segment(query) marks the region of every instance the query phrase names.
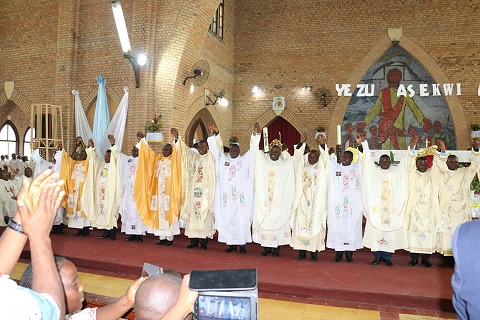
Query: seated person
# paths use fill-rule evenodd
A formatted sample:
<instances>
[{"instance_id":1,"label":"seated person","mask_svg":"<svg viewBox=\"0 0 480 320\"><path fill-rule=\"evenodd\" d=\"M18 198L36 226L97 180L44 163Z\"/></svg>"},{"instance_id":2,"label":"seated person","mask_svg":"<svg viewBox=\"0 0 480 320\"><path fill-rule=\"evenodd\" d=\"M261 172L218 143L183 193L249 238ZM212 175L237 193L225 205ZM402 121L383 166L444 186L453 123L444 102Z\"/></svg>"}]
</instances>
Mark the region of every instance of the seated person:
<instances>
[{"instance_id":1,"label":"seated person","mask_svg":"<svg viewBox=\"0 0 480 320\"><path fill-rule=\"evenodd\" d=\"M5 319L63 319L65 315L65 303L63 297L63 291L59 275L55 267L49 234L56 211L60 205L64 192L60 190L63 180L56 182L58 175L52 174L50 170L45 170L31 182L26 179L17 197L17 211L15 217L9 220L8 226L3 233L0 239L0 284L0 318ZM12 271L19 257L26 242L29 238L32 262L34 269L32 277L32 290L20 287L8 276Z\"/></svg>"},{"instance_id":2,"label":"seated person","mask_svg":"<svg viewBox=\"0 0 480 320\"><path fill-rule=\"evenodd\" d=\"M100 319L98 320L118 319L131 309L134 304L135 294L138 288L145 278L141 278L137 280L130 286L125 294L112 303L100 308L88 308L81 310L84 299L84 285L79 281L76 266L70 261L62 257L55 256L55 263L63 285L65 293L67 319L78 320L91 320ZM20 285L24 287L31 288L32 284L32 263L25 270L20 280Z\"/></svg>"}]
</instances>

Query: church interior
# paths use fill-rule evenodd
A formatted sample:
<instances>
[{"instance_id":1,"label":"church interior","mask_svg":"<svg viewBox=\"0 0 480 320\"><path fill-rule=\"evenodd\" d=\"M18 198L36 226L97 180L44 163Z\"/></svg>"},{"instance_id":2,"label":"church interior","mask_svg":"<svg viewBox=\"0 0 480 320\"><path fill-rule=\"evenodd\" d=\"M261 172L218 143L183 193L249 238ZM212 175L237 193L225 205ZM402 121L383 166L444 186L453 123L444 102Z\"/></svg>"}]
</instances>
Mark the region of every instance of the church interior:
<instances>
[{"instance_id":1,"label":"church interior","mask_svg":"<svg viewBox=\"0 0 480 320\"><path fill-rule=\"evenodd\" d=\"M136 133L161 133L164 139L150 144L159 153L164 143L173 141L169 128L178 128L182 138L189 146L208 137L208 125L214 123L225 139L235 136L239 141L242 154L247 151L254 122L268 128L270 140L279 139L292 150L302 134L306 133L308 146L315 145L315 131L326 132L328 146L346 145L356 133L364 132L368 140L376 141L382 122L369 113L377 103L381 89L389 86L388 71L398 69L408 97L417 107L401 114L402 128L388 146L372 141L373 149L402 149L413 135L420 135L425 147L434 144L437 138L447 139L452 150L468 150L475 125L480 122L480 38L475 27L480 24L480 2L467 0L450 1L306 0L266 1L260 0L119 0L125 21L130 48L125 49L121 43L110 0L11 0L1 2L0 27L0 113L0 154L31 155L32 141L40 141L46 150L53 150L60 140L69 155L75 151L78 97L89 126L93 128L100 95L98 77L103 76L110 121L120 105L128 86L128 112L125 119L121 150L127 154L137 141ZM252 244L247 256L225 255L221 246L213 241L208 251L184 252L182 239L171 247L153 246L153 238L143 243L101 242L96 237L74 238L72 230L62 235L52 235L54 252L75 262L84 276L93 279L88 303L102 306L124 289L123 279L135 279L146 260L184 274L195 268L206 269L257 268L259 272L259 319L455 319L450 281L454 268L440 268L440 255L432 257L435 268L408 267L409 253L400 251L394 268L370 265L370 250L361 249L354 263L332 263L332 250L320 253L318 262L296 261L294 251L288 248L276 259L259 256L260 246ZM121 287L102 292L101 276ZM159 125L154 131L147 126L159 116ZM28 246L21 255L25 263L30 255ZM20 263L16 271L21 274L24 264Z\"/></svg>"}]
</instances>

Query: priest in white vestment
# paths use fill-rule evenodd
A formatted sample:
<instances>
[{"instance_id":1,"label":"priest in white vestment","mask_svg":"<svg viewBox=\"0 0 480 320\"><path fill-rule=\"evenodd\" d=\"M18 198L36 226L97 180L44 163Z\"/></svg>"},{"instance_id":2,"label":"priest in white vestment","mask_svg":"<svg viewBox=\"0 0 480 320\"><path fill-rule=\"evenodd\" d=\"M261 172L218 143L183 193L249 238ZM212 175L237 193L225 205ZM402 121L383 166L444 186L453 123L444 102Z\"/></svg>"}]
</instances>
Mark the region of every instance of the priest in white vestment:
<instances>
[{"instance_id":1,"label":"priest in white vestment","mask_svg":"<svg viewBox=\"0 0 480 320\"><path fill-rule=\"evenodd\" d=\"M345 150L341 155L341 163L338 163L337 157L333 152L330 156L329 165L329 180L330 184L327 223L328 228L327 239L327 247L335 250L335 255L334 262L340 262L343 258L343 253L345 253L346 261L350 263L353 262L353 253L358 249L363 248L362 239L362 221L364 213L364 208L362 194L362 165L365 160L363 153L359 153L357 149L350 148L350 150Z\"/></svg>"},{"instance_id":2,"label":"priest in white vestment","mask_svg":"<svg viewBox=\"0 0 480 320\"><path fill-rule=\"evenodd\" d=\"M5 226L9 219L15 216L17 211L17 207L16 200L18 193L17 187L13 180L9 180L9 175L7 170L2 170L0 178L0 212L3 216L0 223L0 226Z\"/></svg>"},{"instance_id":3,"label":"priest in white vestment","mask_svg":"<svg viewBox=\"0 0 480 320\"><path fill-rule=\"evenodd\" d=\"M470 185L479 167L480 152L476 151L472 149L471 165L467 167L459 167L458 156L445 154L445 145L440 142L440 150L443 152L439 158L435 158L438 162L438 168L441 174L440 179L439 199L440 205L440 220L437 227L438 230L436 244L436 251L444 255L444 262L446 266L453 266L452 240L455 231L458 226L463 223L472 220L470 202Z\"/></svg>"},{"instance_id":4,"label":"priest in white vestment","mask_svg":"<svg viewBox=\"0 0 480 320\"><path fill-rule=\"evenodd\" d=\"M178 130L173 127L172 132L176 140L174 145L178 148L181 144L182 180L182 184L185 196L183 205L181 209L182 220L186 220L185 235L192 240L185 248L191 248L198 247L199 243L202 249L207 249L208 238L212 238L215 231L214 221L213 204L215 189L215 177L214 160L212 154L209 150L207 142L203 140L198 143L198 153L191 150L181 139L178 134Z\"/></svg>"},{"instance_id":5,"label":"priest in white vestment","mask_svg":"<svg viewBox=\"0 0 480 320\"><path fill-rule=\"evenodd\" d=\"M362 146L365 153L365 158L363 168L363 174L362 193L365 209L364 213L367 219L363 243L364 246L370 248L375 258L372 262L372 265L377 265L382 261L389 266L394 266L390 256L398 249L407 249L407 243L404 219L404 215L406 207L407 193L407 181L405 165L405 161L401 161L397 166L391 166L390 158L386 153L380 157L378 166L373 162L367 142L363 141Z\"/></svg>"},{"instance_id":6,"label":"priest in white vestment","mask_svg":"<svg viewBox=\"0 0 480 320\"><path fill-rule=\"evenodd\" d=\"M118 158L119 151L116 145L113 136L109 136L111 148L105 152L104 160L96 156L95 148L87 148L87 156L89 167L87 174L83 193L81 198L83 209L94 227L105 230L103 234L97 238L102 239L109 238L115 241L116 237L120 193L121 189L120 184L120 177L118 169Z\"/></svg>"},{"instance_id":7,"label":"priest in white vestment","mask_svg":"<svg viewBox=\"0 0 480 320\"><path fill-rule=\"evenodd\" d=\"M62 153L62 143L59 143L58 148L53 158L52 162L47 161L42 157L38 148L34 150L31 155L31 159L34 164L33 177L37 175L47 169L52 169L52 172L60 172L61 167ZM56 214L52 228L52 233L59 234L63 233L64 223L63 224L66 211L65 207L60 206Z\"/></svg>"},{"instance_id":8,"label":"priest in white vestment","mask_svg":"<svg viewBox=\"0 0 480 320\"><path fill-rule=\"evenodd\" d=\"M124 241L132 241L143 242L143 237L147 229L147 228L140 218L134 198L134 187L138 164L138 158L139 150L134 146L131 151L131 157L121 153L120 154L119 168L120 172L121 194L120 198L119 211L122 223L121 232L124 232L128 236Z\"/></svg>"},{"instance_id":9,"label":"priest in white vestment","mask_svg":"<svg viewBox=\"0 0 480 320\"><path fill-rule=\"evenodd\" d=\"M253 215L253 162L249 150L242 157L240 154L240 145L236 142L230 142L230 152L226 156L223 149L223 142L216 126L212 124L208 127L213 135L207 139L209 148L215 159L215 165L216 183L214 204L215 220L215 225L218 232L218 241L229 245L224 252L229 252L236 251L238 245L241 254L246 254L246 249L245 244L252 241L251 232L251 226Z\"/></svg>"},{"instance_id":10,"label":"priest in white vestment","mask_svg":"<svg viewBox=\"0 0 480 320\"><path fill-rule=\"evenodd\" d=\"M265 249L260 255L265 256L270 254L274 257L279 256L279 246L284 245L290 245L291 241L291 236L290 219L293 209L293 202L295 183L293 157L282 155L282 143L276 139L271 142L269 153L265 153L259 149L260 135L260 127L256 122L250 142L250 151L254 160L254 195L255 199L254 206L254 216L252 226L252 231L253 241L260 244Z\"/></svg>"},{"instance_id":11,"label":"priest in white vestment","mask_svg":"<svg viewBox=\"0 0 480 320\"><path fill-rule=\"evenodd\" d=\"M420 141L419 137L410 139L410 147L406 155L406 162L408 177L408 197L405 215L405 223L407 234L408 251L410 252L411 260L408 265L413 266L418 265L419 256L421 255L421 264L427 267L433 266L429 259L431 254L435 252L436 236L436 229L439 218L439 203L438 199L440 175L436 169L437 166L435 161L432 168L428 168L428 162L426 157L417 154L415 150L415 145Z\"/></svg>"},{"instance_id":12,"label":"priest in white vestment","mask_svg":"<svg viewBox=\"0 0 480 320\"><path fill-rule=\"evenodd\" d=\"M325 148L326 135L317 135L317 141L320 151L316 150L312 150L307 154L305 154L305 146L306 136L302 134L301 141L296 147L294 151L295 185L295 194L293 207L296 208L291 219L292 237L291 245L294 250L300 250L296 260L302 260L306 258L306 251L310 252L311 261L317 261L317 252L325 250L326 221L327 211L328 169L327 165L328 161L328 153Z\"/></svg>"}]
</instances>

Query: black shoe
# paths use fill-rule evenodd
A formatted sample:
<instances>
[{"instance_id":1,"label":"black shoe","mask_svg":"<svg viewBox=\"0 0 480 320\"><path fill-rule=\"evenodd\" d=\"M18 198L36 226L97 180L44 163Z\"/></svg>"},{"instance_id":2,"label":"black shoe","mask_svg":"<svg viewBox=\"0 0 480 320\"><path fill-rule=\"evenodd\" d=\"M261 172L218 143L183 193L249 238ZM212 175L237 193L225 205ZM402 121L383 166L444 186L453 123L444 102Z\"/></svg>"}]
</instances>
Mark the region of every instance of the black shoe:
<instances>
[{"instance_id":1,"label":"black shoe","mask_svg":"<svg viewBox=\"0 0 480 320\"><path fill-rule=\"evenodd\" d=\"M100 237L99 235L98 239L104 239L110 236L110 230L104 230L104 232Z\"/></svg>"},{"instance_id":2,"label":"black shoe","mask_svg":"<svg viewBox=\"0 0 480 320\"><path fill-rule=\"evenodd\" d=\"M337 252L336 252L334 260L334 262L338 262L342 260L343 254L343 252L341 251Z\"/></svg>"},{"instance_id":3,"label":"black shoe","mask_svg":"<svg viewBox=\"0 0 480 320\"><path fill-rule=\"evenodd\" d=\"M59 234L63 234L64 224L62 223L59 225L57 225L57 230L56 230L57 232L55 233Z\"/></svg>"},{"instance_id":4,"label":"black shoe","mask_svg":"<svg viewBox=\"0 0 480 320\"><path fill-rule=\"evenodd\" d=\"M418 264L418 260L417 259L413 259L409 262L409 266L416 266Z\"/></svg>"},{"instance_id":5,"label":"black shoe","mask_svg":"<svg viewBox=\"0 0 480 320\"><path fill-rule=\"evenodd\" d=\"M394 265L394 263L390 260L384 260L385 264L390 267L393 267Z\"/></svg>"},{"instance_id":6,"label":"black shoe","mask_svg":"<svg viewBox=\"0 0 480 320\"><path fill-rule=\"evenodd\" d=\"M111 240L116 240L116 238L117 228L114 227L113 229L109 230L109 236Z\"/></svg>"},{"instance_id":7,"label":"black shoe","mask_svg":"<svg viewBox=\"0 0 480 320\"><path fill-rule=\"evenodd\" d=\"M240 253L242 254L246 254L247 253L245 245L241 245L240 248Z\"/></svg>"},{"instance_id":8,"label":"black shoe","mask_svg":"<svg viewBox=\"0 0 480 320\"><path fill-rule=\"evenodd\" d=\"M298 256L297 255L296 260L302 260L306 258L306 251L302 250L300 250Z\"/></svg>"},{"instance_id":9,"label":"black shoe","mask_svg":"<svg viewBox=\"0 0 480 320\"><path fill-rule=\"evenodd\" d=\"M272 257L278 257L279 255L279 248L274 248L272 251Z\"/></svg>"},{"instance_id":10,"label":"black shoe","mask_svg":"<svg viewBox=\"0 0 480 320\"><path fill-rule=\"evenodd\" d=\"M311 261L317 261L317 252L311 252Z\"/></svg>"},{"instance_id":11,"label":"black shoe","mask_svg":"<svg viewBox=\"0 0 480 320\"><path fill-rule=\"evenodd\" d=\"M205 250L207 249L208 239L201 239L200 241L200 245L201 249Z\"/></svg>"},{"instance_id":12,"label":"black shoe","mask_svg":"<svg viewBox=\"0 0 480 320\"><path fill-rule=\"evenodd\" d=\"M141 235L137 235L136 240L138 242L143 242L143 236Z\"/></svg>"},{"instance_id":13,"label":"black shoe","mask_svg":"<svg viewBox=\"0 0 480 320\"><path fill-rule=\"evenodd\" d=\"M188 249L199 247L198 246L198 244L196 245L189 243L191 244L188 244L184 247Z\"/></svg>"},{"instance_id":14,"label":"black shoe","mask_svg":"<svg viewBox=\"0 0 480 320\"><path fill-rule=\"evenodd\" d=\"M158 241L154 244L159 245L163 245L167 243L167 239L163 239ZM186 246L186 247L191 248L187 246L189 245Z\"/></svg>"},{"instance_id":15,"label":"black shoe","mask_svg":"<svg viewBox=\"0 0 480 320\"><path fill-rule=\"evenodd\" d=\"M262 256L266 256L272 253L272 249L270 248L264 248L264 251L259 254Z\"/></svg>"},{"instance_id":16,"label":"black shoe","mask_svg":"<svg viewBox=\"0 0 480 320\"><path fill-rule=\"evenodd\" d=\"M353 262L353 253L354 252L348 251L345 252L346 260L349 263Z\"/></svg>"},{"instance_id":17,"label":"black shoe","mask_svg":"<svg viewBox=\"0 0 480 320\"><path fill-rule=\"evenodd\" d=\"M381 258L377 258L378 257L374 258L374 260L370 263L373 265L377 265L381 262Z\"/></svg>"},{"instance_id":18,"label":"black shoe","mask_svg":"<svg viewBox=\"0 0 480 320\"><path fill-rule=\"evenodd\" d=\"M237 246L233 245L230 245L229 248L225 249L224 252L229 253L235 251L237 251Z\"/></svg>"},{"instance_id":19,"label":"black shoe","mask_svg":"<svg viewBox=\"0 0 480 320\"><path fill-rule=\"evenodd\" d=\"M83 236L83 230L81 229L79 229L75 235L76 236Z\"/></svg>"},{"instance_id":20,"label":"black shoe","mask_svg":"<svg viewBox=\"0 0 480 320\"><path fill-rule=\"evenodd\" d=\"M422 260L421 264L422 262L422 266L423 265L426 267L433 267L433 264L428 260Z\"/></svg>"},{"instance_id":21,"label":"black shoe","mask_svg":"<svg viewBox=\"0 0 480 320\"><path fill-rule=\"evenodd\" d=\"M90 232L90 227L84 227L82 230L82 236L84 237L89 236Z\"/></svg>"},{"instance_id":22,"label":"black shoe","mask_svg":"<svg viewBox=\"0 0 480 320\"><path fill-rule=\"evenodd\" d=\"M165 244L167 246L172 246L173 244L173 239L172 241L168 241L168 239Z\"/></svg>"},{"instance_id":23,"label":"black shoe","mask_svg":"<svg viewBox=\"0 0 480 320\"><path fill-rule=\"evenodd\" d=\"M136 236L135 235L131 235L129 236L123 240L126 242L134 241L136 240Z\"/></svg>"}]
</instances>

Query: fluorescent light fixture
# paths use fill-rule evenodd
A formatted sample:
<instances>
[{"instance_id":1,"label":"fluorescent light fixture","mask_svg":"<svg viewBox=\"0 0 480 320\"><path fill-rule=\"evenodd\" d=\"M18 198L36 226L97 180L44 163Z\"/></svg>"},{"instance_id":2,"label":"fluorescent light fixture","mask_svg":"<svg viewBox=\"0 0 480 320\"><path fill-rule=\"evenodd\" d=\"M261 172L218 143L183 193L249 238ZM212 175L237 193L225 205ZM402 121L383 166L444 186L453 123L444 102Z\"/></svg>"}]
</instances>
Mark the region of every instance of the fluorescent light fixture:
<instances>
[{"instance_id":1,"label":"fluorescent light fixture","mask_svg":"<svg viewBox=\"0 0 480 320\"><path fill-rule=\"evenodd\" d=\"M255 94L260 92L260 90L258 86L254 86L252 89L252 93L254 93Z\"/></svg>"},{"instance_id":2,"label":"fluorescent light fixture","mask_svg":"<svg viewBox=\"0 0 480 320\"><path fill-rule=\"evenodd\" d=\"M192 83L190 87L190 93L194 93L195 89L195 87L193 83Z\"/></svg>"},{"instance_id":3,"label":"fluorescent light fixture","mask_svg":"<svg viewBox=\"0 0 480 320\"><path fill-rule=\"evenodd\" d=\"M137 57L137 61L138 65L143 66L145 65L147 61L147 57L144 53L140 53Z\"/></svg>"},{"instance_id":4,"label":"fluorescent light fixture","mask_svg":"<svg viewBox=\"0 0 480 320\"><path fill-rule=\"evenodd\" d=\"M122 9L120 3L117 1L113 1L112 4L112 8L116 25L120 40L122 49L124 53L132 51L131 50L131 48L129 40L128 33Z\"/></svg>"}]
</instances>

